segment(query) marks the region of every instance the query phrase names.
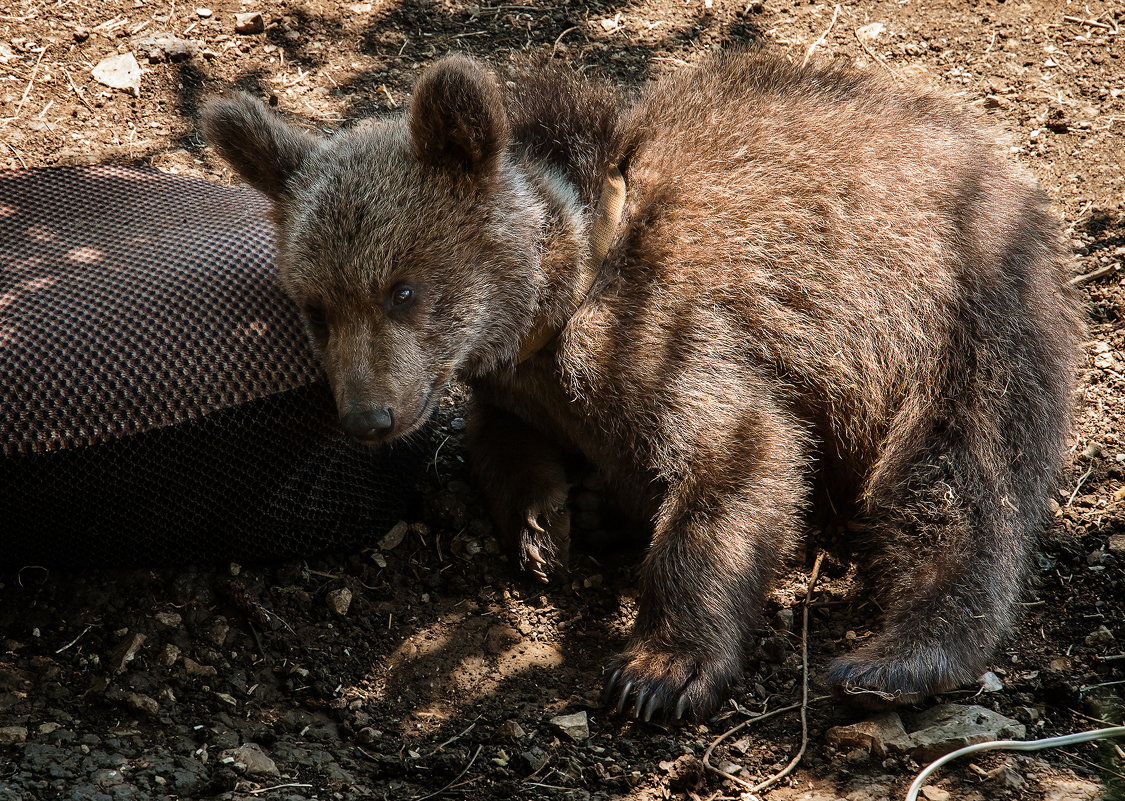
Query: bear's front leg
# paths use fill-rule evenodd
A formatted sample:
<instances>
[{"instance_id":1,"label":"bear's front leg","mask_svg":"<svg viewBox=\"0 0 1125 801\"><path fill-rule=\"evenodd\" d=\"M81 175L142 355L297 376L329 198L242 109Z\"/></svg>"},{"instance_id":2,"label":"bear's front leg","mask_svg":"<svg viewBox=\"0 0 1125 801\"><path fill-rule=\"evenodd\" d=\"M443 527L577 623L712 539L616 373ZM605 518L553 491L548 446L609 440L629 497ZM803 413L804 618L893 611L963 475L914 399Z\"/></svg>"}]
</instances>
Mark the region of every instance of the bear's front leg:
<instances>
[{"instance_id":1,"label":"bear's front leg","mask_svg":"<svg viewBox=\"0 0 1125 801\"><path fill-rule=\"evenodd\" d=\"M757 409L750 420L719 431L709 427L699 433L709 439L687 455L675 479L670 481L655 523L653 541L640 569L638 618L626 649L609 663L606 699L620 712L631 711L636 718L703 718L715 711L742 672L748 635L757 623L762 600L781 557L790 550L797 534L806 485L801 433L780 416Z\"/></svg>"},{"instance_id":2,"label":"bear's front leg","mask_svg":"<svg viewBox=\"0 0 1125 801\"><path fill-rule=\"evenodd\" d=\"M468 429L471 463L475 477L486 495L503 544L508 548L517 547L521 567L546 584L552 571L566 570L570 537L570 515L566 504L569 487L558 449L545 434L527 425L515 416L487 403L478 401L473 411Z\"/></svg>"}]
</instances>

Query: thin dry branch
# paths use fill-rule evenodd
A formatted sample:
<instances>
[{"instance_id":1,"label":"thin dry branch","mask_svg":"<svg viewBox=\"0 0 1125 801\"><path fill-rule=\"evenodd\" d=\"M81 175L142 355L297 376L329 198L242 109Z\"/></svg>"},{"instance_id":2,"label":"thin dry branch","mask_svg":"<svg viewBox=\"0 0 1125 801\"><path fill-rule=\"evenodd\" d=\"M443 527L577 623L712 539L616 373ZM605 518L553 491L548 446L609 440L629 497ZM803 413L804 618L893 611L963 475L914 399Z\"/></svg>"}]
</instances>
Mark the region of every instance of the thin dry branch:
<instances>
[{"instance_id":1,"label":"thin dry branch","mask_svg":"<svg viewBox=\"0 0 1125 801\"><path fill-rule=\"evenodd\" d=\"M751 796L774 785L794 770L806 753L808 742L807 709L809 704L808 691L808 612L813 590L818 579L824 553L820 552L815 560L803 607L802 652L802 701L797 703L750 718L719 736L706 750L702 760L704 767L746 788ZM720 742L750 724L795 709L800 709L802 732L801 745L798 752L786 766L776 773L757 784L752 784L711 764L710 759L711 755Z\"/></svg>"},{"instance_id":2,"label":"thin dry branch","mask_svg":"<svg viewBox=\"0 0 1125 801\"><path fill-rule=\"evenodd\" d=\"M807 65L817 47L824 42L826 38L836 23L840 10L840 6L838 3L835 7L832 18L829 25L816 41L814 41L807 50L801 66Z\"/></svg>"}]
</instances>

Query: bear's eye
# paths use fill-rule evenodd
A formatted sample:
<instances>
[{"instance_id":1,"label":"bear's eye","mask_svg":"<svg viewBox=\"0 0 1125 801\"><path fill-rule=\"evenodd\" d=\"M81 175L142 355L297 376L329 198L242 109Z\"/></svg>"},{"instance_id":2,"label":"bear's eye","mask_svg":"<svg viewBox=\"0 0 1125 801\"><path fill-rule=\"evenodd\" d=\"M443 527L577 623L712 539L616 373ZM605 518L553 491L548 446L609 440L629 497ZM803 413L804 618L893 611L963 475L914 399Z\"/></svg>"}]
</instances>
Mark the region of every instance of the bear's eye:
<instances>
[{"instance_id":1,"label":"bear's eye","mask_svg":"<svg viewBox=\"0 0 1125 801\"><path fill-rule=\"evenodd\" d=\"M305 314L309 324L315 333L323 333L327 328L326 314L324 309L317 305L309 303L305 307Z\"/></svg>"},{"instance_id":2,"label":"bear's eye","mask_svg":"<svg viewBox=\"0 0 1125 801\"><path fill-rule=\"evenodd\" d=\"M391 291L390 296L391 306L401 309L408 306L415 300L415 291L413 287L407 284L397 284Z\"/></svg>"}]
</instances>

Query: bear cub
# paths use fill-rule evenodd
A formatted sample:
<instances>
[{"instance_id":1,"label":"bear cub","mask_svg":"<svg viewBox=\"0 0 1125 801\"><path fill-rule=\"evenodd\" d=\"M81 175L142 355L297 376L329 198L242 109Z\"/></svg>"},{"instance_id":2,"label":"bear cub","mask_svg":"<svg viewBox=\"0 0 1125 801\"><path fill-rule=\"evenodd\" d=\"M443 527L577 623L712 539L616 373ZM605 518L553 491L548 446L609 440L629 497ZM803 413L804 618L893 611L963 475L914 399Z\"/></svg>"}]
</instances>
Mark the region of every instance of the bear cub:
<instances>
[{"instance_id":1,"label":"bear cub","mask_svg":"<svg viewBox=\"0 0 1125 801\"><path fill-rule=\"evenodd\" d=\"M333 389L343 429L361 441L380 444L423 426L451 378L463 379L475 390L469 435L474 469L502 534L517 547L522 566L544 581L563 564L569 533L563 458L578 452L599 467L628 511L651 524L651 542L639 571L639 610L631 637L606 670L609 702L639 718L703 718L716 710L742 672L746 644L779 561L794 547L809 509L827 494L863 514L877 550L884 630L864 647L832 663L827 680L844 695L871 705L917 701L978 677L1013 620L1037 536L1046 524L1070 416L1073 357L1081 330L1078 308L1067 289L1068 259L1043 195L954 103L843 67L796 66L765 51L723 54L655 81L631 100L604 85L550 65L527 68L503 84L489 68L462 56L447 57L424 70L405 116L369 120L326 138L285 121L245 94L210 101L203 116L207 138L244 178L273 199L281 283L301 311Z\"/></svg>"}]
</instances>

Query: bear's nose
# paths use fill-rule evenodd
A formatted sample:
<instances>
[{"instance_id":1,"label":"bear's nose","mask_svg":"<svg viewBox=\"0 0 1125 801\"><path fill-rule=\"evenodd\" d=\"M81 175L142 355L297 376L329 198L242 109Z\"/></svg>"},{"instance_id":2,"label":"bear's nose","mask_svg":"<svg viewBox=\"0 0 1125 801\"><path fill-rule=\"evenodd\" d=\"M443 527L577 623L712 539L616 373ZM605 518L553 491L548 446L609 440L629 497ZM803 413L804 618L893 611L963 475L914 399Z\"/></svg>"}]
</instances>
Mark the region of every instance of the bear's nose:
<instances>
[{"instance_id":1,"label":"bear's nose","mask_svg":"<svg viewBox=\"0 0 1125 801\"><path fill-rule=\"evenodd\" d=\"M378 442L386 438L394 428L394 413L390 408L372 407L367 409L350 411L341 418L341 425L345 432L356 439L366 442Z\"/></svg>"}]
</instances>

